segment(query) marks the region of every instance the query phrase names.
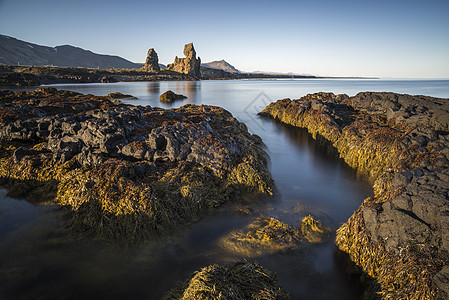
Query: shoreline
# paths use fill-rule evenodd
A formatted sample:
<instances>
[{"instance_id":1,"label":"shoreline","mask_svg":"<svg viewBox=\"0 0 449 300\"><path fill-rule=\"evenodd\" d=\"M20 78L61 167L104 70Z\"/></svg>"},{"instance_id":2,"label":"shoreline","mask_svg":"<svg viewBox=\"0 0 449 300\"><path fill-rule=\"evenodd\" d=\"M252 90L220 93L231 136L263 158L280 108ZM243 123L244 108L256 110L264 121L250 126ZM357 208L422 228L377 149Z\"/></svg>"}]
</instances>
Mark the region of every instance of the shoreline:
<instances>
[{"instance_id":1,"label":"shoreline","mask_svg":"<svg viewBox=\"0 0 449 300\"><path fill-rule=\"evenodd\" d=\"M353 272L372 283L367 292L372 295L379 294L384 298L438 299L448 297L448 292L445 283L449 270L445 265L449 258L447 217L445 213L449 208L449 203L444 198L448 190L447 180L449 161L449 126L448 99L390 93L364 92L352 97L342 94L322 93L310 94L297 100L283 99L269 105L260 113L290 125L307 129L317 142L326 146L337 156L341 157L350 166L360 172L369 175L373 180L374 197L365 199L358 210L337 231L336 244L352 264Z\"/></svg>"},{"instance_id":2,"label":"shoreline","mask_svg":"<svg viewBox=\"0 0 449 300\"><path fill-rule=\"evenodd\" d=\"M300 75L248 73L231 73L216 69L201 67L202 77L196 77L171 71L165 70L155 73L144 71L140 69L100 69L61 67L35 66L20 66L0 65L0 86L4 87L25 86L35 86L55 84L86 83L103 83L126 82L143 82L166 81L182 81L205 80L236 80L293 79L380 79L375 77L334 77L306 75Z\"/></svg>"}]
</instances>

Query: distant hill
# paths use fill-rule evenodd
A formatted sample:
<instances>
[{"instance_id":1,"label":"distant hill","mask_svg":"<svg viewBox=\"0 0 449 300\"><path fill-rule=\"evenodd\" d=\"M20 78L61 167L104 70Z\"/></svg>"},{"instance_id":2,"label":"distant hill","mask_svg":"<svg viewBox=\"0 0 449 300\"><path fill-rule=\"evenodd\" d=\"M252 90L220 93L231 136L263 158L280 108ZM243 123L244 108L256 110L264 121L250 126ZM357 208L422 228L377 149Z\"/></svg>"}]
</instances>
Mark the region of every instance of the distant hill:
<instances>
[{"instance_id":1,"label":"distant hill","mask_svg":"<svg viewBox=\"0 0 449 300\"><path fill-rule=\"evenodd\" d=\"M222 70L227 72L234 73L239 73L240 71L238 70L233 66L224 60L218 60L220 61L216 61L205 63L203 63L202 66L214 69Z\"/></svg>"},{"instance_id":2,"label":"distant hill","mask_svg":"<svg viewBox=\"0 0 449 300\"><path fill-rule=\"evenodd\" d=\"M136 64L118 56L104 55L94 53L88 50L68 45L50 47L33 44L10 37L4 35L0 35L0 64L9 65L45 66L72 67L81 67L106 69L113 68L139 68L140 64Z\"/></svg>"}]
</instances>

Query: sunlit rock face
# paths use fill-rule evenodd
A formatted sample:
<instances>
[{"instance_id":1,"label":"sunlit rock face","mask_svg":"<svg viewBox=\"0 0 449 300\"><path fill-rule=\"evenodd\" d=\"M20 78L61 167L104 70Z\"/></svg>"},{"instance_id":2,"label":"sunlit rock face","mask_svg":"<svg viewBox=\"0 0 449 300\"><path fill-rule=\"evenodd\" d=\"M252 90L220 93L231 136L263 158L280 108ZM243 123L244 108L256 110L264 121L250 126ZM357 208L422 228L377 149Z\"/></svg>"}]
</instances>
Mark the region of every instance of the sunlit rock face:
<instances>
[{"instance_id":1,"label":"sunlit rock face","mask_svg":"<svg viewBox=\"0 0 449 300\"><path fill-rule=\"evenodd\" d=\"M166 110L158 108L115 104L109 99L121 96L114 94L102 97L58 90L54 88L40 88L33 92L0 91L0 184L6 185L14 196L29 198L36 202L61 205L69 210L71 228L78 232L103 239L122 241L128 243L150 238L155 235L183 228L185 224L198 220L201 216L241 195L272 195L273 182L266 168L267 156L260 147L262 143L259 137L249 134L246 126L221 107L188 105L176 109Z\"/></svg>"},{"instance_id":2,"label":"sunlit rock face","mask_svg":"<svg viewBox=\"0 0 449 300\"><path fill-rule=\"evenodd\" d=\"M159 62L158 60L158 56L154 48L150 48L148 52L144 67L143 68L144 71L153 72L159 72L160 70Z\"/></svg>"},{"instance_id":3,"label":"sunlit rock face","mask_svg":"<svg viewBox=\"0 0 449 300\"><path fill-rule=\"evenodd\" d=\"M167 70L175 71L176 72L190 75L196 77L201 77L200 67L201 65L201 61L200 57L196 58L196 52L194 48L193 43L185 44L184 51L185 58L181 58L175 57L174 63L167 65Z\"/></svg>"}]
</instances>

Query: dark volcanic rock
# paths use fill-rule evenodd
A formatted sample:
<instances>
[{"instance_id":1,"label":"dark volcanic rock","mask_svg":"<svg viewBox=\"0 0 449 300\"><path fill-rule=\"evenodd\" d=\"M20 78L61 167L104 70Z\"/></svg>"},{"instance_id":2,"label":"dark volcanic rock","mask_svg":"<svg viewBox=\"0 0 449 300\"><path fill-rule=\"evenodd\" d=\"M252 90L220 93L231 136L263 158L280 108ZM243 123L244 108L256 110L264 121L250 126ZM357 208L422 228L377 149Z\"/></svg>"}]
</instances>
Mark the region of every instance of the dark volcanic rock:
<instances>
[{"instance_id":1,"label":"dark volcanic rock","mask_svg":"<svg viewBox=\"0 0 449 300\"><path fill-rule=\"evenodd\" d=\"M159 100L162 102L172 102L176 100L180 100L188 98L187 97L181 94L177 94L170 90L169 90L164 93L160 95Z\"/></svg>"},{"instance_id":2,"label":"dark volcanic rock","mask_svg":"<svg viewBox=\"0 0 449 300\"><path fill-rule=\"evenodd\" d=\"M447 270L441 268L449 259L449 99L386 93L364 92L353 97L323 93L308 95L298 100L285 99L271 104L262 112L291 125L307 128L316 139L334 150L351 166L371 176L374 181L374 197L367 199L348 221L337 232L336 243L341 250L348 253L351 260L379 282L383 297L390 298L432 299L443 297L448 289L440 287L447 278Z\"/></svg>"},{"instance_id":3,"label":"dark volcanic rock","mask_svg":"<svg viewBox=\"0 0 449 300\"><path fill-rule=\"evenodd\" d=\"M152 49L149 49L143 70L150 72L159 72L160 70L159 62L158 60L158 56L154 48L150 48Z\"/></svg>"},{"instance_id":4,"label":"dark volcanic rock","mask_svg":"<svg viewBox=\"0 0 449 300\"><path fill-rule=\"evenodd\" d=\"M366 92L360 93L350 99L351 106L358 110L366 112L372 115L378 115L384 118L394 126L397 127L401 124L403 128L420 127L426 127L435 130L449 130L449 100L423 96L415 96L391 93Z\"/></svg>"},{"instance_id":5,"label":"dark volcanic rock","mask_svg":"<svg viewBox=\"0 0 449 300\"><path fill-rule=\"evenodd\" d=\"M184 51L185 58L181 58L175 57L174 63L167 65L167 70L175 71L176 72L190 75L196 77L201 77L201 70L200 72L201 61L200 57L196 58L196 52L194 48L193 43L185 44Z\"/></svg>"},{"instance_id":6,"label":"dark volcanic rock","mask_svg":"<svg viewBox=\"0 0 449 300\"><path fill-rule=\"evenodd\" d=\"M137 98L131 95L119 93L120 92L115 92L108 94L106 97L111 100L131 99L136 100L134 99L138 99Z\"/></svg>"},{"instance_id":7,"label":"dark volcanic rock","mask_svg":"<svg viewBox=\"0 0 449 300\"><path fill-rule=\"evenodd\" d=\"M41 84L38 77L36 75L23 73L12 72L8 72L6 73L0 73L0 86L37 86Z\"/></svg>"},{"instance_id":8,"label":"dark volcanic rock","mask_svg":"<svg viewBox=\"0 0 449 300\"><path fill-rule=\"evenodd\" d=\"M118 81L113 77L111 76L103 76L102 78L101 76L100 82L103 83L113 83Z\"/></svg>"},{"instance_id":9,"label":"dark volcanic rock","mask_svg":"<svg viewBox=\"0 0 449 300\"><path fill-rule=\"evenodd\" d=\"M100 97L47 88L40 88L33 92L21 92L15 93L4 91L0 93L0 180L21 195L31 192L35 201L48 202L69 207L72 213L71 228L82 233L109 239L135 242L193 221L211 209L225 203L240 193L271 194L273 184L264 164L266 160L264 152L257 146L259 139L249 134L245 125L237 121L230 113L219 107L187 105L177 109L169 110L147 107L113 104L109 99L111 95Z\"/></svg>"}]
</instances>

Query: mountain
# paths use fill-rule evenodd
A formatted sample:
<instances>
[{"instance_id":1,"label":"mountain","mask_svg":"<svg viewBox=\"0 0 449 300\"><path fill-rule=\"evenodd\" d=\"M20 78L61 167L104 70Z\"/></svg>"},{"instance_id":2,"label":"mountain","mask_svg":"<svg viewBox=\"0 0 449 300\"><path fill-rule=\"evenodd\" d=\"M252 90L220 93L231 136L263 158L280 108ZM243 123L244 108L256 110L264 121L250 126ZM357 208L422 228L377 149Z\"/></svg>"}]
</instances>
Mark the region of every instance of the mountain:
<instances>
[{"instance_id":1,"label":"mountain","mask_svg":"<svg viewBox=\"0 0 449 300\"><path fill-rule=\"evenodd\" d=\"M94 53L88 50L68 45L50 47L33 44L10 37L4 35L0 35L0 64L9 65L21 65L38 66L42 65L64 67L76 67L99 68L105 69L112 68L139 68L140 64L136 64L118 56L104 55Z\"/></svg>"},{"instance_id":2,"label":"mountain","mask_svg":"<svg viewBox=\"0 0 449 300\"><path fill-rule=\"evenodd\" d=\"M240 71L238 70L233 66L224 60L219 60L221 61L215 61L207 63L202 64L202 66L214 69L217 69L232 73L239 73Z\"/></svg>"}]
</instances>

